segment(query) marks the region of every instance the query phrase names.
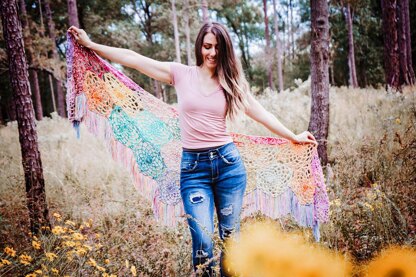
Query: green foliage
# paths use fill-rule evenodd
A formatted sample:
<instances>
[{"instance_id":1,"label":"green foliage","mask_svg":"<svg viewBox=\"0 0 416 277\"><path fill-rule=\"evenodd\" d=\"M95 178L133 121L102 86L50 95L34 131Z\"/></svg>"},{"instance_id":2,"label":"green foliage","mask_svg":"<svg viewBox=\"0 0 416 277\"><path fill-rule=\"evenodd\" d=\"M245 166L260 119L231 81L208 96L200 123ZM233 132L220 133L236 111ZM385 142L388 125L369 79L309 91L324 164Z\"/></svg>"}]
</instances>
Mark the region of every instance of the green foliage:
<instances>
[{"instance_id":1,"label":"green foliage","mask_svg":"<svg viewBox=\"0 0 416 277\"><path fill-rule=\"evenodd\" d=\"M369 0L351 2L355 56L358 82L361 87L365 87L369 85L376 86L384 81L383 60L383 40L381 30L381 26L380 7ZM344 11L345 11L338 0L331 1L330 16L330 26L332 50L332 56L335 85L348 85L349 72L348 65L348 34Z\"/></svg>"}]
</instances>

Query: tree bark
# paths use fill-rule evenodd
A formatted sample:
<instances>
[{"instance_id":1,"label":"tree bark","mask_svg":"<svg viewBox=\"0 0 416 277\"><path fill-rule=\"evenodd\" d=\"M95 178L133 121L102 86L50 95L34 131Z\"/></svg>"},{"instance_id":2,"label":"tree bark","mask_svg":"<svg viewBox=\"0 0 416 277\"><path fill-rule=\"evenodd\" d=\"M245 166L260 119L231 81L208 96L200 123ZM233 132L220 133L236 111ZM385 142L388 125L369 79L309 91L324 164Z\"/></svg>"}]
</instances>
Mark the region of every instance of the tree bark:
<instances>
[{"instance_id":1,"label":"tree bark","mask_svg":"<svg viewBox=\"0 0 416 277\"><path fill-rule=\"evenodd\" d=\"M68 7L68 11L69 25L71 26L80 27L78 13L76 0L67 0Z\"/></svg>"},{"instance_id":2,"label":"tree bark","mask_svg":"<svg viewBox=\"0 0 416 277\"><path fill-rule=\"evenodd\" d=\"M38 141L34 118L34 114L32 102L30 95L30 88L28 78L28 70L24 50L21 25L18 19L16 1L14 0L3 0L0 5L1 9L1 16L5 41L9 64L9 69L10 79L13 91L13 98L16 105L19 139L21 147L22 161L24 171L31 232L35 234L41 231L42 226L50 227L43 174L41 159L40 153L38 149Z\"/></svg>"},{"instance_id":3,"label":"tree bark","mask_svg":"<svg viewBox=\"0 0 416 277\"><path fill-rule=\"evenodd\" d=\"M278 85L278 92L282 92L284 89L283 83L283 79L282 62L281 43L279 35L278 16L278 14L276 4L276 0L273 0L274 16L274 24L276 40L276 47L277 65Z\"/></svg>"},{"instance_id":4,"label":"tree bark","mask_svg":"<svg viewBox=\"0 0 416 277\"><path fill-rule=\"evenodd\" d=\"M52 57L57 66L59 63L59 58L56 43L55 24L52 17L52 12L50 6L49 0L43 0L44 4L46 19L49 33L49 37L53 44L52 49ZM62 81L59 78L61 77L55 77L56 81L56 93L57 107L58 113L62 118L67 116L65 109L65 98ZM59 76L61 73L58 68L54 68L54 73ZM53 93L53 91L50 92Z\"/></svg>"},{"instance_id":5,"label":"tree bark","mask_svg":"<svg viewBox=\"0 0 416 277\"><path fill-rule=\"evenodd\" d=\"M24 41L26 52L28 62L30 67L34 68L34 52L32 46L32 40L30 34L28 19L26 8L26 4L24 0L19 0L19 5L21 16L21 20L22 28L24 36ZM29 69L29 74L33 90L34 106L35 112L35 116L37 120L43 120L43 113L41 97L39 83L38 73L36 69Z\"/></svg>"},{"instance_id":6,"label":"tree bark","mask_svg":"<svg viewBox=\"0 0 416 277\"><path fill-rule=\"evenodd\" d=\"M408 0L397 1L398 26L398 33L399 41L398 39L399 46L400 68L402 82L406 85L410 85L414 84L414 74L412 66L411 49L409 49L410 44L411 40L410 31L410 26L406 26L411 23L407 19L409 12L409 4Z\"/></svg>"},{"instance_id":7,"label":"tree bark","mask_svg":"<svg viewBox=\"0 0 416 277\"><path fill-rule=\"evenodd\" d=\"M189 6L189 0L185 0L185 11L184 15L185 27L186 45L187 60L187 64L190 65L192 64L192 59L191 46L190 35L189 16L189 11L190 13Z\"/></svg>"},{"instance_id":8,"label":"tree bark","mask_svg":"<svg viewBox=\"0 0 416 277\"><path fill-rule=\"evenodd\" d=\"M174 36L175 44L176 56L176 60L179 64L181 61L180 50L179 37L178 26L177 15L176 11L175 0L171 0L172 12L172 21L174 28Z\"/></svg>"},{"instance_id":9,"label":"tree bark","mask_svg":"<svg viewBox=\"0 0 416 277\"><path fill-rule=\"evenodd\" d=\"M293 9L292 0L289 0L289 4L290 18L290 25L289 30L290 28L291 44L290 43L291 50L291 57L292 61L294 59L295 49L294 33L293 18Z\"/></svg>"},{"instance_id":10,"label":"tree bark","mask_svg":"<svg viewBox=\"0 0 416 277\"><path fill-rule=\"evenodd\" d=\"M268 87L274 90L275 89L274 87L272 75L272 63L269 58L270 54L270 40L269 27L269 23L267 11L267 0L263 0L264 17L265 29L266 50L266 59L268 78Z\"/></svg>"},{"instance_id":11,"label":"tree bark","mask_svg":"<svg viewBox=\"0 0 416 277\"><path fill-rule=\"evenodd\" d=\"M328 163L327 148L327 142L329 123L329 72L328 68L329 62L329 37L328 4L326 0L310 0L311 12L311 50L310 54L311 64L311 94L312 98L311 105L311 116L308 129L311 133L313 133L319 144L318 151L322 164L325 165Z\"/></svg>"},{"instance_id":12,"label":"tree bark","mask_svg":"<svg viewBox=\"0 0 416 277\"><path fill-rule=\"evenodd\" d=\"M385 77L387 86L389 86L397 90L401 90L401 86L415 84L415 75L412 66L411 48L409 46L410 43L411 45L409 11L409 4L408 0L396 1L398 0L382 0L383 31L384 39L384 57Z\"/></svg>"},{"instance_id":13,"label":"tree bark","mask_svg":"<svg viewBox=\"0 0 416 277\"><path fill-rule=\"evenodd\" d=\"M348 32L348 55L349 77L349 85L353 87L353 88L357 88L358 87L358 83L356 73L355 57L354 44L352 19L350 3L347 3L345 10L346 21Z\"/></svg>"},{"instance_id":14,"label":"tree bark","mask_svg":"<svg viewBox=\"0 0 416 277\"><path fill-rule=\"evenodd\" d=\"M207 0L201 0L201 5L203 16L203 22L204 24L209 22L210 21L209 16L208 5Z\"/></svg>"}]
</instances>

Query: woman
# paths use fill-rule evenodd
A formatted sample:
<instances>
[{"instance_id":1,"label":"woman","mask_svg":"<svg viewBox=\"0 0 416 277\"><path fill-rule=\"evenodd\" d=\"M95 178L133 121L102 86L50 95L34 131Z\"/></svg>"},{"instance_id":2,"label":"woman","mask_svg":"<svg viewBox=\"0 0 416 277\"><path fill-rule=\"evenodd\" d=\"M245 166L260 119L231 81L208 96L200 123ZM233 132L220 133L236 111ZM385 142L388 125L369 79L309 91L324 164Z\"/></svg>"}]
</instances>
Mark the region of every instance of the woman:
<instances>
[{"instance_id":1,"label":"woman","mask_svg":"<svg viewBox=\"0 0 416 277\"><path fill-rule=\"evenodd\" d=\"M305 131L297 136L286 128L277 118L262 107L251 94L240 63L235 55L229 34L224 26L218 23L205 23L200 30L195 43L196 66L188 66L172 62L160 62L126 49L110 47L92 42L84 31L73 26L68 29L78 42L94 51L99 55L112 61L135 69L152 78L174 86L178 96L178 104L181 138L183 149L182 154L180 184L181 194L192 237L193 246L193 264L195 269L202 264L208 264L206 274L212 275L213 243L211 237L214 231L213 216L216 209L219 225L219 233L222 240L239 230L241 206L246 184L246 171L238 151L226 129L226 117L232 118L240 111L244 111L248 116L261 123L275 134L296 143L310 143L318 145L312 134Z\"/></svg>"}]
</instances>

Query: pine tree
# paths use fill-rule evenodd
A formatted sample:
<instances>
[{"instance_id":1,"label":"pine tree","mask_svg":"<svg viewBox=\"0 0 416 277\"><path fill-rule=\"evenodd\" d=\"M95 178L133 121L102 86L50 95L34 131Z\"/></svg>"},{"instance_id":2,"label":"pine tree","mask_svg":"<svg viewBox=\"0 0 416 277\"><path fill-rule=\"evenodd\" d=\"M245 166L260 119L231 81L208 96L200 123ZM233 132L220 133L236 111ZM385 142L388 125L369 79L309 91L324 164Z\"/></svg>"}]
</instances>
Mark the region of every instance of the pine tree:
<instances>
[{"instance_id":1,"label":"pine tree","mask_svg":"<svg viewBox=\"0 0 416 277\"><path fill-rule=\"evenodd\" d=\"M31 232L35 234L39 232L42 226L50 227L45 191L45 187L40 153L38 149L38 141L34 118L34 114L28 77L28 69L24 50L22 30L17 13L16 0L2 0L0 5L3 29L9 63L10 79L13 91L13 99L16 105L19 139L21 147L22 161L25 178L27 202L29 213Z\"/></svg>"},{"instance_id":2,"label":"pine tree","mask_svg":"<svg viewBox=\"0 0 416 277\"><path fill-rule=\"evenodd\" d=\"M327 142L329 122L329 39L328 4L326 0L310 0L311 12L311 49L310 53L311 65L311 95L312 99L311 108L311 116L308 129L311 133L313 133L319 144L318 149L318 153L322 163L324 165L328 164L327 149Z\"/></svg>"}]
</instances>

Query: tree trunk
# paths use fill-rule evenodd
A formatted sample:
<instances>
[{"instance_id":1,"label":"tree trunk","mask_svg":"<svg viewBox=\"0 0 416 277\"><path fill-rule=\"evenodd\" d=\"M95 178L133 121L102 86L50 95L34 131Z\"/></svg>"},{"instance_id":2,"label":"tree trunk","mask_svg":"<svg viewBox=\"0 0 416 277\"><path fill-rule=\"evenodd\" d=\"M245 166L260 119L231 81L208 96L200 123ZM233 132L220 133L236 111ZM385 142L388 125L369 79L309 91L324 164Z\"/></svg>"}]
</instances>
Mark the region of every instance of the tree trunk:
<instances>
[{"instance_id":1,"label":"tree trunk","mask_svg":"<svg viewBox=\"0 0 416 277\"><path fill-rule=\"evenodd\" d=\"M19 0L19 5L20 9L21 17L22 28L24 36L24 41L26 52L28 62L30 67L34 68L34 52L32 46L32 41L30 33L27 14L25 0ZM33 90L34 106L35 112L35 116L37 120L43 120L43 115L42 104L39 85L38 74L37 69L30 69L29 74Z\"/></svg>"},{"instance_id":2,"label":"tree trunk","mask_svg":"<svg viewBox=\"0 0 416 277\"><path fill-rule=\"evenodd\" d=\"M201 0L201 5L203 16L203 22L204 24L209 22L210 21L209 16L208 5L207 0Z\"/></svg>"},{"instance_id":3,"label":"tree trunk","mask_svg":"<svg viewBox=\"0 0 416 277\"><path fill-rule=\"evenodd\" d=\"M7 103L7 111L8 117L10 121L15 121L17 119L16 110L16 106L13 98L9 98L8 102Z\"/></svg>"},{"instance_id":4,"label":"tree trunk","mask_svg":"<svg viewBox=\"0 0 416 277\"><path fill-rule=\"evenodd\" d=\"M0 102L0 125L4 125L5 123L3 116L2 107Z\"/></svg>"},{"instance_id":5,"label":"tree trunk","mask_svg":"<svg viewBox=\"0 0 416 277\"><path fill-rule=\"evenodd\" d=\"M353 88L357 88L358 87L358 83L356 74L355 55L354 47L353 28L352 21L351 8L349 3L347 3L347 5L345 9L346 22L348 31L348 45L349 49L348 54L349 78L349 85L353 87Z\"/></svg>"},{"instance_id":6,"label":"tree trunk","mask_svg":"<svg viewBox=\"0 0 416 277\"><path fill-rule=\"evenodd\" d=\"M35 126L33 107L30 92L26 59L24 53L21 24L18 19L16 1L14 0L3 0L1 3L1 16L3 27L4 37L8 56L10 80L12 85L14 101L16 105L19 139L21 147L22 161L25 177L26 189L31 231L35 234L39 232L42 226L50 227L46 198L42 166L40 154L38 149L37 134Z\"/></svg>"},{"instance_id":7,"label":"tree trunk","mask_svg":"<svg viewBox=\"0 0 416 277\"><path fill-rule=\"evenodd\" d=\"M282 64L281 44L279 36L278 20L278 16L276 4L276 0L273 0L274 16L274 24L276 40L276 47L277 65L278 85L279 90L277 91L281 92L284 90L283 83Z\"/></svg>"},{"instance_id":8,"label":"tree trunk","mask_svg":"<svg viewBox=\"0 0 416 277\"><path fill-rule=\"evenodd\" d=\"M410 11L409 0L404 0L404 2L405 8L403 9L405 22L404 20L406 29L405 30L406 35L407 39L407 54L408 60L407 59L410 75L411 83L414 84L416 83L415 74L413 69L412 54L412 50L410 22Z\"/></svg>"},{"instance_id":9,"label":"tree trunk","mask_svg":"<svg viewBox=\"0 0 416 277\"><path fill-rule=\"evenodd\" d=\"M411 49L408 49L411 41L410 34L410 21L408 20L409 6L408 0L397 1L395 0L382 0L383 31L384 37L384 55L385 77L387 86L389 86L397 90L400 90L402 85L410 85L415 83L415 76L412 65Z\"/></svg>"},{"instance_id":10,"label":"tree trunk","mask_svg":"<svg viewBox=\"0 0 416 277\"><path fill-rule=\"evenodd\" d=\"M400 65L401 77L403 84L408 85L414 84L414 74L412 66L411 51L409 48L411 40L410 33L410 26L406 26L411 23L407 19L409 12L409 4L408 0L397 1L397 13L399 18L398 21L399 49Z\"/></svg>"},{"instance_id":11,"label":"tree trunk","mask_svg":"<svg viewBox=\"0 0 416 277\"><path fill-rule=\"evenodd\" d=\"M290 21L290 28L291 44L290 43L291 51L291 57L292 61L294 59L295 47L294 34L293 17L293 9L292 0L290 0L289 3Z\"/></svg>"},{"instance_id":12,"label":"tree trunk","mask_svg":"<svg viewBox=\"0 0 416 277\"><path fill-rule=\"evenodd\" d=\"M192 64L192 59L191 46L190 35L189 16L189 11L190 13L189 6L189 0L185 0L185 11L184 15L185 27L186 45L187 60L187 64L190 65Z\"/></svg>"},{"instance_id":13,"label":"tree trunk","mask_svg":"<svg viewBox=\"0 0 416 277\"><path fill-rule=\"evenodd\" d=\"M263 0L264 17L265 29L266 50L266 59L268 78L268 87L274 90L275 89L274 86L272 76L272 63L269 58L270 56L270 40L269 27L269 23L267 11L267 0Z\"/></svg>"},{"instance_id":14,"label":"tree trunk","mask_svg":"<svg viewBox=\"0 0 416 277\"><path fill-rule=\"evenodd\" d=\"M319 144L318 151L322 164L325 165L328 163L327 150L327 142L329 123L329 72L328 68L329 62L329 34L328 11L328 4L326 0L310 0L311 12L311 50L310 54L311 64L311 94L312 98L311 107L311 116L308 129L316 138Z\"/></svg>"},{"instance_id":15,"label":"tree trunk","mask_svg":"<svg viewBox=\"0 0 416 277\"><path fill-rule=\"evenodd\" d=\"M180 50L179 37L178 26L176 9L175 2L175 0L171 0L172 12L172 21L174 28L174 36L175 44L176 56L176 60L179 64L181 61Z\"/></svg>"},{"instance_id":16,"label":"tree trunk","mask_svg":"<svg viewBox=\"0 0 416 277\"><path fill-rule=\"evenodd\" d=\"M80 27L78 15L77 5L76 0L67 0L68 7L68 11L69 25L71 26Z\"/></svg>"},{"instance_id":17,"label":"tree trunk","mask_svg":"<svg viewBox=\"0 0 416 277\"><path fill-rule=\"evenodd\" d=\"M52 57L58 66L59 62L59 58L56 44L55 25L52 16L49 0L43 0L44 4L45 11L47 24L48 27L49 37L53 44L52 49ZM62 117L66 117L65 104L65 98L62 81L61 82L60 77L56 77L56 90L57 106L58 114ZM59 68L54 67L54 75L60 76L61 73ZM50 92L53 93L53 91Z\"/></svg>"}]
</instances>

